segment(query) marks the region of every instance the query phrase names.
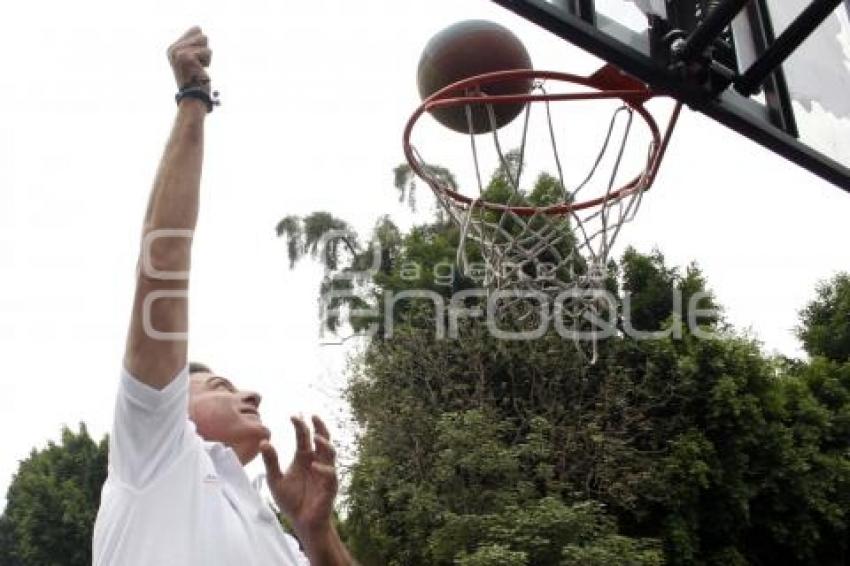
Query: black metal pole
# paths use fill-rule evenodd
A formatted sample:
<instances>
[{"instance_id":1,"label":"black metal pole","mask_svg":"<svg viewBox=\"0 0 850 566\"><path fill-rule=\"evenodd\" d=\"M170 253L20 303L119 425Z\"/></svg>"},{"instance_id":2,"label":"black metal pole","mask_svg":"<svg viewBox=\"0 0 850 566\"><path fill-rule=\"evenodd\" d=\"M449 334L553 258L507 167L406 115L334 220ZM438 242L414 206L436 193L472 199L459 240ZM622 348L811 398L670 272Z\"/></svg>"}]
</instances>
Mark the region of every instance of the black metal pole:
<instances>
[{"instance_id":1,"label":"black metal pole","mask_svg":"<svg viewBox=\"0 0 850 566\"><path fill-rule=\"evenodd\" d=\"M747 96L752 95L773 71L779 67L820 25L841 4L842 0L814 0L787 28L765 52L743 75L736 83L737 90Z\"/></svg>"},{"instance_id":2,"label":"black metal pole","mask_svg":"<svg viewBox=\"0 0 850 566\"><path fill-rule=\"evenodd\" d=\"M696 28L686 40L680 51L676 54L679 59L687 61L704 52L730 24L750 0L724 0L715 6L706 17L702 25Z\"/></svg>"},{"instance_id":3,"label":"black metal pole","mask_svg":"<svg viewBox=\"0 0 850 566\"><path fill-rule=\"evenodd\" d=\"M783 70L780 66L770 75L766 79L761 85L764 91L766 104L769 112L771 122L791 136L798 137L799 135L794 114L792 100ZM747 10L750 28L756 53L755 59L759 59L776 40L773 26L769 14L767 0L756 0L747 6Z\"/></svg>"},{"instance_id":4,"label":"black metal pole","mask_svg":"<svg viewBox=\"0 0 850 566\"><path fill-rule=\"evenodd\" d=\"M595 17L596 13L595 4L595 0L578 0L577 4L579 8L581 18L592 25L596 25Z\"/></svg>"},{"instance_id":5,"label":"black metal pole","mask_svg":"<svg viewBox=\"0 0 850 566\"><path fill-rule=\"evenodd\" d=\"M595 17L596 13L595 6L595 0L567 0L565 7L568 10L577 17L590 24L596 26Z\"/></svg>"}]
</instances>

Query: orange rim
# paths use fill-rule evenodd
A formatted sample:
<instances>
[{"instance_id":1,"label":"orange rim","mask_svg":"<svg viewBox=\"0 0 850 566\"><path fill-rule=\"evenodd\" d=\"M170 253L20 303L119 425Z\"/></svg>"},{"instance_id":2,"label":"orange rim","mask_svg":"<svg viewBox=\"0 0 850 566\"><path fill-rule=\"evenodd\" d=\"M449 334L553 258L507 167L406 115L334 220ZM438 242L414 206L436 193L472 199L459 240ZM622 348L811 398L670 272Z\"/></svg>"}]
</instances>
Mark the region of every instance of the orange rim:
<instances>
[{"instance_id":1,"label":"orange rim","mask_svg":"<svg viewBox=\"0 0 850 566\"><path fill-rule=\"evenodd\" d=\"M436 191L465 206L476 206L490 210L503 212L510 211L520 216L531 216L538 213L560 215L594 207L604 203L626 197L639 190L645 190L651 186L660 165L681 110L681 103L677 102L666 131L662 138L657 122L643 104L658 95L632 79L625 77L620 81L611 81L610 68L606 68L588 77L559 72L528 70L499 71L480 75L459 81L447 86L430 96L417 108L408 121L404 130L403 143L405 156L413 171ZM649 128L652 136L651 151L645 170L615 191L610 192L603 196L571 204L560 204L547 207L513 206L483 201L469 197L440 184L431 178L421 166L410 141L414 127L421 116L431 110L465 105L470 103L505 104L599 100L602 99L619 99L642 117ZM490 96L480 92L480 86L506 81L530 80L551 80L575 84L595 89L595 92L543 94L527 94Z\"/></svg>"}]
</instances>

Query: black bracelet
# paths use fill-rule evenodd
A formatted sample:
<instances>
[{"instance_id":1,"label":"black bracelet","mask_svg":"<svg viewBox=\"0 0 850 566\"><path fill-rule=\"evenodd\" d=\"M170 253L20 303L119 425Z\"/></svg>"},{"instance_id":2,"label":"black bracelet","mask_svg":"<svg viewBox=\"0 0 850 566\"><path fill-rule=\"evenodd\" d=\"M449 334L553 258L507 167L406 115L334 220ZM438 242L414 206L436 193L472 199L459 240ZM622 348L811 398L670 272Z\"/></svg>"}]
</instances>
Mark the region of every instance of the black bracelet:
<instances>
[{"instance_id":1,"label":"black bracelet","mask_svg":"<svg viewBox=\"0 0 850 566\"><path fill-rule=\"evenodd\" d=\"M212 112L214 106L221 104L217 97L219 95L218 91L213 91L212 96L201 87L199 86L188 86L181 88L175 96L176 103L179 104L182 99L187 97L200 99L206 104L208 112Z\"/></svg>"}]
</instances>

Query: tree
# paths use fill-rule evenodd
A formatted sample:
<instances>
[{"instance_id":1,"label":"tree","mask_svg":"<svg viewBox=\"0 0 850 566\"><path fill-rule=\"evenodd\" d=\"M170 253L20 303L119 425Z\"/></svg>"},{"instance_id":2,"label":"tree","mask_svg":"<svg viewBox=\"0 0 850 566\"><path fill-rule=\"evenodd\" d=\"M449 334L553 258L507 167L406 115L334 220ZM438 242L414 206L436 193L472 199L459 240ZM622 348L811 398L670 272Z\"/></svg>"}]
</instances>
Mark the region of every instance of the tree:
<instances>
[{"instance_id":1,"label":"tree","mask_svg":"<svg viewBox=\"0 0 850 566\"><path fill-rule=\"evenodd\" d=\"M809 303L800 314L800 325L797 329L797 334L809 356L822 356L828 359L840 362L850 362L850 274L840 273L828 281L822 282L818 285L816 299Z\"/></svg>"},{"instance_id":2,"label":"tree","mask_svg":"<svg viewBox=\"0 0 850 566\"><path fill-rule=\"evenodd\" d=\"M463 340L439 343L425 329L433 329L436 312L429 304L408 302L393 310L394 334L392 341L379 332L369 346L361 370L377 380L352 381L348 396L357 417L368 432L362 439L348 500L349 514L344 530L355 553L365 564L557 564L575 555L589 563L604 563L604 557L619 553L625 563L654 564L661 561L660 545L656 541L618 536L616 520L586 494L574 489L564 480L565 462L550 451L553 423L565 414L556 395L545 416L535 415L533 404L546 396L544 374L551 369L562 375L565 364L577 369L580 359L573 347L552 357L537 383L528 384L519 371L524 364L533 367L553 349L564 350L564 343L551 337L532 360L524 360L522 348L505 346L505 354L490 364L486 357L504 346L482 332L480 325L466 324ZM446 297L465 282L437 283L439 266L453 265L459 234L454 226L437 217L434 223L417 227L402 237L393 226L392 238L381 237L388 222L385 218L370 238L390 258L372 278L372 286L358 289L364 301L370 298L383 310L383 295L409 289L427 289ZM530 199L549 199L554 186L552 177L541 175ZM494 400L505 396L508 382L514 386L513 408L493 406ZM506 187L505 171L495 172L488 190L494 193ZM340 273L361 265L368 251L356 251ZM573 376L563 376L572 392L581 390ZM395 378L401 375L422 377L411 384ZM398 170L397 184L405 187L404 170ZM416 274L405 273L406 265L416 265ZM508 166L519 167L517 158L511 157ZM492 389L485 375L501 386ZM585 434L571 429L572 438Z\"/></svg>"},{"instance_id":3,"label":"tree","mask_svg":"<svg viewBox=\"0 0 850 566\"><path fill-rule=\"evenodd\" d=\"M622 314L631 328L642 331L656 331L662 328L677 307L676 300L680 302L680 315L685 324L688 320L691 298L698 293L703 297L695 306L699 309L718 311L719 307L707 289L706 283L698 266L694 263L688 266L683 277L678 268L671 268L666 265L663 254L657 248L648 254L642 254L630 246L624 252L619 262L622 290L629 295L628 307ZM716 325L720 320L716 318L702 319L705 324Z\"/></svg>"},{"instance_id":4,"label":"tree","mask_svg":"<svg viewBox=\"0 0 850 566\"><path fill-rule=\"evenodd\" d=\"M17 552L12 525L7 516L5 514L0 517L0 566L20 566L21 562L17 557Z\"/></svg>"},{"instance_id":5,"label":"tree","mask_svg":"<svg viewBox=\"0 0 850 566\"><path fill-rule=\"evenodd\" d=\"M49 442L47 448L40 450L33 449L28 458L22 461L7 492L7 506L0 520L0 564L27 566L82 566L91 564L91 544L93 527L99 505L101 487L106 478L108 442L106 438L96 444L89 435L85 426L82 422L77 433L63 427L61 444Z\"/></svg>"},{"instance_id":6,"label":"tree","mask_svg":"<svg viewBox=\"0 0 850 566\"><path fill-rule=\"evenodd\" d=\"M726 332L709 341L688 334L643 342L621 337L610 341L597 365L587 368L564 341L550 334L536 341L513 343L496 340L474 321L462 326L459 340L434 340L428 310L410 310L406 326L389 340L371 342L349 386L349 401L363 431L348 498L350 531L354 548L368 549L373 563L446 564L500 555L507 563L556 564L554 556L578 557L576 543L588 553L611 537L622 537L634 552L633 563L651 563L659 557L651 539L661 539L669 564L842 564L846 560L850 499L850 467L847 460L850 386L850 368L836 364L783 367L763 355L754 341ZM582 524L595 534L577 543L538 517L525 523L523 517L545 503L549 519L575 512L576 506L597 505L606 511ZM594 531L597 520L613 527Z\"/></svg>"},{"instance_id":7,"label":"tree","mask_svg":"<svg viewBox=\"0 0 850 566\"><path fill-rule=\"evenodd\" d=\"M316 212L302 219L296 216L288 216L282 219L276 227L277 237L285 237L287 242L287 252L291 268L308 252L315 259L322 253L321 261L331 269L336 269L338 264L341 250L340 243L344 244L349 253L356 254L359 247L355 232L343 221L325 212ZM332 238L324 238L329 232L336 232L340 236Z\"/></svg>"},{"instance_id":8,"label":"tree","mask_svg":"<svg viewBox=\"0 0 850 566\"><path fill-rule=\"evenodd\" d=\"M821 359L809 363L765 357L755 341L734 331L719 315L702 319L700 333L685 325L679 333L663 332L645 341L625 332L626 324L643 331L667 330L689 315L689 308L719 308L696 263L682 270L668 266L660 250L646 255L630 248L611 267L610 291L631 298L631 312L619 312L621 333L601 343L599 362L589 367L571 343L551 331L535 341L498 341L479 320L463 319L457 339L436 339L433 326L440 313L429 303L412 301L393 311L394 332L376 334L352 365L347 395L359 428L357 462L352 466L344 533L363 564L659 564L846 564L850 550L850 364ZM383 324L383 297L407 289L428 289L446 298L466 283L434 284L438 266L453 259L459 231L442 217L394 237L385 250L391 257L357 295L377 306ZM548 202L558 185L543 173L527 198ZM507 198L505 172L499 168L490 179L488 198ZM414 278L402 273L409 263L419 266ZM842 294L832 291L818 295L820 303L837 304L823 298ZM839 322L834 309L817 321ZM405 170L397 170L397 184L406 185ZM350 263L357 266L367 252L357 252ZM521 166L516 158L507 167Z\"/></svg>"}]
</instances>

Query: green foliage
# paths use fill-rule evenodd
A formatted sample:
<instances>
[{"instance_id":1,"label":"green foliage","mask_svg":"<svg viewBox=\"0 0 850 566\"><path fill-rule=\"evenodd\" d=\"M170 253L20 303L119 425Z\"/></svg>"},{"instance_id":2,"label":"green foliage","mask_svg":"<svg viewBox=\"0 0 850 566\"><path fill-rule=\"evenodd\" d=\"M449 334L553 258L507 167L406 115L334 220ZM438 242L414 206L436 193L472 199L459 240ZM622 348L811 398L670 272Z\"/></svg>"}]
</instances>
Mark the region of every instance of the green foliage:
<instances>
[{"instance_id":1,"label":"green foliage","mask_svg":"<svg viewBox=\"0 0 850 566\"><path fill-rule=\"evenodd\" d=\"M330 269L336 269L339 263L341 251L345 250L354 255L359 251L355 232L344 222L325 212L315 212L303 218L295 216L288 216L282 219L276 227L277 237L285 237L287 242L287 251L290 267L294 266L307 252L315 259L319 259ZM324 238L329 232L336 232L339 236L330 238Z\"/></svg>"},{"instance_id":2,"label":"green foliage","mask_svg":"<svg viewBox=\"0 0 850 566\"><path fill-rule=\"evenodd\" d=\"M847 556L850 424L850 367L823 360L807 365L778 363L764 357L754 342L719 330L715 340L699 339L689 334L643 342L618 337L605 344L604 355L592 368L576 357L572 345L551 334L532 342L495 341L477 322L465 323L458 340L434 340L428 317L411 310L405 327L388 340L372 342L349 386L349 401L364 431L348 499L352 545L367 552L366 564L447 564L498 557L527 564L599 563L619 555L619 563L660 564L660 540L669 564L841 564ZM693 267L687 276L670 282L681 289L703 290L701 276ZM656 307L657 320L668 320L671 311ZM583 506L597 510L593 516L576 514ZM633 256L642 263L659 259Z\"/></svg>"},{"instance_id":3,"label":"green foliage","mask_svg":"<svg viewBox=\"0 0 850 566\"><path fill-rule=\"evenodd\" d=\"M278 237L285 237L287 244L287 252L290 268L294 267L297 261L303 253L303 233L301 219L295 216L287 216L280 221L276 227L276 233Z\"/></svg>"},{"instance_id":4,"label":"green foliage","mask_svg":"<svg viewBox=\"0 0 850 566\"><path fill-rule=\"evenodd\" d=\"M631 328L642 331L657 331L663 328L674 311L680 313L683 322L687 323L692 306L696 309L705 310L720 310L713 298L707 291L704 279L696 264L689 265L683 277L677 268L667 268L662 252L655 250L647 255L641 254L629 246L622 256L619 267L622 274L622 289L627 295L628 302L623 314ZM715 325L719 320L715 318L703 318L700 322L709 326ZM705 293L702 298L691 305L691 299L698 293Z\"/></svg>"},{"instance_id":5,"label":"green foliage","mask_svg":"<svg viewBox=\"0 0 850 566\"><path fill-rule=\"evenodd\" d=\"M458 339L436 339L434 329L436 310L427 303L410 301L395 308L392 335L383 327L353 366L347 396L360 429L357 462L352 466L344 533L354 552L365 565L591 564L755 565L836 565L850 563L850 337L847 275L819 287L817 299L801 314L800 337L811 354L823 356L809 362L767 358L755 342L732 331L719 314L700 318L699 334L687 325L695 310L720 309L695 263L682 270L668 266L659 250L646 255L630 248L610 268L609 291L630 299L630 311L620 313L620 327L657 332L653 340L638 340L624 332L601 343L599 362L589 367L571 343L550 332L535 341L496 340L478 320L461 320ZM382 325L384 296L408 289L427 289L445 297L473 283L460 279L435 282L441 265L453 263L459 236L456 227L440 218L402 234L385 219L388 236L380 236L386 260L368 283L350 287L362 299L378 306ZM492 202L548 204L560 199L558 180L543 173L528 196L511 191L509 177L522 171L521 157L515 153L492 175L484 196ZM410 170L396 170L397 187L410 183ZM367 250L352 255L351 266L363 265ZM474 262L481 253L473 246L467 249Z\"/></svg>"},{"instance_id":6,"label":"green foliage","mask_svg":"<svg viewBox=\"0 0 850 566\"><path fill-rule=\"evenodd\" d=\"M665 267L663 255L657 250L649 255L642 255L632 248L628 248L622 257L623 289L631 294L632 298L629 311L632 327L641 330L659 330L673 309L674 291L676 287L677 270Z\"/></svg>"},{"instance_id":7,"label":"green foliage","mask_svg":"<svg viewBox=\"0 0 850 566\"><path fill-rule=\"evenodd\" d=\"M411 167L407 163L403 163L393 169L394 185L399 194L399 202L403 202L407 200L408 205L412 210L416 210L416 182L417 178ZM436 165L426 165L429 174L443 186L452 190L456 190L458 188L456 180L451 172L446 168Z\"/></svg>"},{"instance_id":8,"label":"green foliage","mask_svg":"<svg viewBox=\"0 0 850 566\"><path fill-rule=\"evenodd\" d=\"M82 423L78 433L63 427L61 444L49 443L47 448L39 451L34 449L26 460L22 461L7 493L7 506L0 520L0 564L27 566L82 566L91 564L91 540L93 527L99 504L101 487L106 478L107 460L107 439L95 444Z\"/></svg>"},{"instance_id":9,"label":"green foliage","mask_svg":"<svg viewBox=\"0 0 850 566\"><path fill-rule=\"evenodd\" d=\"M513 551L507 546L496 544L479 546L472 554L462 553L455 562L458 566L524 566L529 564L526 553L519 551Z\"/></svg>"},{"instance_id":10,"label":"green foliage","mask_svg":"<svg viewBox=\"0 0 850 566\"><path fill-rule=\"evenodd\" d=\"M844 362L850 361L850 274L842 273L835 276L830 280L823 282L818 286L816 299L807 305L801 313L801 323L797 330L798 335L808 353L813 356L821 356L835 361Z\"/></svg>"},{"instance_id":11,"label":"green foliage","mask_svg":"<svg viewBox=\"0 0 850 566\"><path fill-rule=\"evenodd\" d=\"M592 543L584 545L571 544L565 547L561 564L565 566L608 566L614 564L622 566L659 566L664 564L663 555L658 547L653 541L646 539L636 539L613 534L596 539Z\"/></svg>"},{"instance_id":12,"label":"green foliage","mask_svg":"<svg viewBox=\"0 0 850 566\"><path fill-rule=\"evenodd\" d=\"M13 530L13 526L6 514L0 516L0 566L21 566L21 563L17 556L17 545L15 541L15 534Z\"/></svg>"},{"instance_id":13,"label":"green foliage","mask_svg":"<svg viewBox=\"0 0 850 566\"><path fill-rule=\"evenodd\" d=\"M355 414L369 431L362 439L348 500L352 547L369 550L363 563L447 564L504 549L527 556L529 564L559 564L566 547L572 545L575 552L617 533L615 521L592 499L599 458L616 457L616 443L606 447L603 425L589 418L598 399L588 391L605 385L595 376L581 379L581 360L554 335L524 346L496 341L477 324L465 324L459 341L435 341L413 324L385 342L375 342L367 353L362 375L352 382L349 395ZM558 355L552 356L552 348L562 348ZM585 418L587 426L576 426Z\"/></svg>"}]
</instances>

